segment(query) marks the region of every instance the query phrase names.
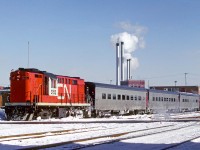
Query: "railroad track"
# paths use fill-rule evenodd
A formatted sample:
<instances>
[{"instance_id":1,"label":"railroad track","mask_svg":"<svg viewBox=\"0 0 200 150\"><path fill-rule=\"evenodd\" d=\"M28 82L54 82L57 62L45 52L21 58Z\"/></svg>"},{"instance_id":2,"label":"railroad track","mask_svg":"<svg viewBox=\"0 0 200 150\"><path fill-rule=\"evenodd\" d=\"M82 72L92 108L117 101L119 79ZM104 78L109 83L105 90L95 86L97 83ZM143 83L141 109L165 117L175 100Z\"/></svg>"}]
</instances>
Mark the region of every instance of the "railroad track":
<instances>
[{"instance_id":1,"label":"railroad track","mask_svg":"<svg viewBox=\"0 0 200 150\"><path fill-rule=\"evenodd\" d=\"M93 121L87 120L80 120L60 121L0 121L0 124L72 124L76 123L77 124L88 123L92 123L96 124L101 123L143 123L160 122L187 122L196 121L200 121L200 116L195 116L197 117L189 117L177 118L163 119L165 118L150 120L136 120L132 118L128 118L123 120L120 119L116 120L97 120Z\"/></svg>"},{"instance_id":2,"label":"railroad track","mask_svg":"<svg viewBox=\"0 0 200 150\"><path fill-rule=\"evenodd\" d=\"M8 141L17 140L23 140L33 138L40 138L50 136L54 136L68 134L82 133L84 132L97 131L104 130L104 128L98 128L102 126L96 126L98 127L82 128L76 129L62 130L52 131L40 132L36 133L20 134L16 135L2 136L0 138L0 142ZM114 129L112 128L106 128L109 129Z\"/></svg>"},{"instance_id":3,"label":"railroad track","mask_svg":"<svg viewBox=\"0 0 200 150\"><path fill-rule=\"evenodd\" d=\"M156 131L156 132L153 131L154 129L152 130L153 132L146 133L142 133L137 135L130 135L126 137L120 137L118 138L105 141L99 142L94 143L94 142L90 144L85 145L81 145L71 148L71 150L83 149L84 148L96 146L98 145L109 144L117 142L124 140L132 139L135 138L144 137L146 136L158 134L171 131L177 130L190 127L193 126L197 125L196 124L195 122L195 124L187 125L179 127L175 127L175 124L174 126L173 124L174 128L166 129L170 127L165 126L167 127L161 128L161 130L160 131ZM162 150L167 150L174 147L179 146L179 145L187 142L191 140L194 140L192 139L186 141L185 142L172 145ZM156 129L155 127L155 131L156 130L160 128L158 128ZM197 136L195 139L198 138ZM141 131L142 132L145 130ZM135 132L138 133L140 132ZM132 133L134 133L133 131Z\"/></svg>"},{"instance_id":4,"label":"railroad track","mask_svg":"<svg viewBox=\"0 0 200 150\"><path fill-rule=\"evenodd\" d=\"M84 133L85 132L98 131L105 130L116 129L116 127L105 128L104 126L98 126L94 127L89 127L85 128L71 129L64 130L50 131L34 133L22 134L12 135L4 136L0 136L0 142L16 140L23 140L33 138L37 139L35 138L38 138L54 136L70 134ZM123 126L119 126L121 127L117 127L119 128L123 128ZM124 126L125 128L125 125Z\"/></svg>"},{"instance_id":5,"label":"railroad track","mask_svg":"<svg viewBox=\"0 0 200 150\"><path fill-rule=\"evenodd\" d=\"M151 135L176 130L189 127L196 125L197 124L189 124L191 125L187 125L181 126L171 125L156 127L147 129L137 130L125 132L118 133L106 135L89 137L90 138L85 138L74 140L63 142L62 142L51 144L26 148L23 148L23 150L38 149L51 148L53 147L64 146L64 148L72 149L72 150L85 148L103 144L107 144L122 141L120 140L125 140L135 138ZM76 143L79 145L74 146L74 143ZM108 140L109 139L111 140ZM95 142L96 141L98 142ZM85 144L86 143L88 144Z\"/></svg>"},{"instance_id":6,"label":"railroad track","mask_svg":"<svg viewBox=\"0 0 200 150\"><path fill-rule=\"evenodd\" d=\"M166 122L180 122L195 121L199 121L200 119L200 114L199 116L187 117L180 117L172 118L172 116L177 116L175 115L170 115L170 117L166 119L164 118L166 117L159 116L158 118L150 120L137 120L134 118L129 118L121 120L122 119L112 120L97 120L93 121L91 120L87 120L81 119L83 120L77 120L61 121L57 120L51 121L43 121L45 120L39 121L0 121L0 124L66 124L83 123L139 123L156 122L161 122L159 121Z\"/></svg>"}]
</instances>

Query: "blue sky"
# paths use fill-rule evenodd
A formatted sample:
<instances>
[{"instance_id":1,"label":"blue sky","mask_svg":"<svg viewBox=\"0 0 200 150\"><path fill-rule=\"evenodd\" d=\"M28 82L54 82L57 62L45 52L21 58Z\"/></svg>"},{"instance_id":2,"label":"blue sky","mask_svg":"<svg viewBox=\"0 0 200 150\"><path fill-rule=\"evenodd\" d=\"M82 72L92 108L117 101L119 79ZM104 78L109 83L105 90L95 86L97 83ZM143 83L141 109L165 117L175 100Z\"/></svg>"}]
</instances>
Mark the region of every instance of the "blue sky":
<instances>
[{"instance_id":1,"label":"blue sky","mask_svg":"<svg viewBox=\"0 0 200 150\"><path fill-rule=\"evenodd\" d=\"M138 59L139 63L139 67L135 70L131 72L133 79L145 79L149 85L174 85L174 81L177 81L177 85L185 85L185 79L184 73L187 73L187 85L200 85L200 68L199 70L200 58L200 1L196 0L152 0L150 1L144 0L66 0L0 0L0 81L0 85L9 86L9 74L12 69L28 66L28 40L30 43L30 56L29 67L36 68L57 74L73 76L79 76L87 81L91 81L108 83L112 80L113 85L115 82L115 47L112 46L111 40L111 36L125 31L120 24L126 23L133 27L141 27L146 30L142 35L145 42L145 47L136 49L132 55ZM126 31L131 33L135 31Z\"/></svg>"}]
</instances>

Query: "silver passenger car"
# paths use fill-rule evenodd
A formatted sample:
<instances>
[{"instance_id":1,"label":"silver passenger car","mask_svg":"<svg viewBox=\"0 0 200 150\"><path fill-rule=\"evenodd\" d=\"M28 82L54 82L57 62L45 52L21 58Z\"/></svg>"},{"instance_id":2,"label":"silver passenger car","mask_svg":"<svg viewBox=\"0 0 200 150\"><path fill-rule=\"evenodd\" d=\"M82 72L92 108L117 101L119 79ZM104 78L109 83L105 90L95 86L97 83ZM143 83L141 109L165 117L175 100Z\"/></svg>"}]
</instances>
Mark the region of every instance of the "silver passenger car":
<instances>
[{"instance_id":1,"label":"silver passenger car","mask_svg":"<svg viewBox=\"0 0 200 150\"><path fill-rule=\"evenodd\" d=\"M149 100L147 106L148 104L148 108L150 112L160 112L175 111L179 111L179 93L177 92L173 92L157 90L149 90Z\"/></svg>"},{"instance_id":2,"label":"silver passenger car","mask_svg":"<svg viewBox=\"0 0 200 150\"><path fill-rule=\"evenodd\" d=\"M180 110L183 111L194 111L199 109L199 96L198 94L186 93L180 93Z\"/></svg>"},{"instance_id":3,"label":"silver passenger car","mask_svg":"<svg viewBox=\"0 0 200 150\"><path fill-rule=\"evenodd\" d=\"M90 95L93 95L94 103L94 109L98 111L109 111L107 110L116 111L125 111L123 112L132 111L137 111L141 110L145 111L146 109L147 94L147 90L143 88L136 88L124 86L119 86L107 84L98 83L88 82L87 81L86 85L88 89L87 89L90 93Z\"/></svg>"}]
</instances>

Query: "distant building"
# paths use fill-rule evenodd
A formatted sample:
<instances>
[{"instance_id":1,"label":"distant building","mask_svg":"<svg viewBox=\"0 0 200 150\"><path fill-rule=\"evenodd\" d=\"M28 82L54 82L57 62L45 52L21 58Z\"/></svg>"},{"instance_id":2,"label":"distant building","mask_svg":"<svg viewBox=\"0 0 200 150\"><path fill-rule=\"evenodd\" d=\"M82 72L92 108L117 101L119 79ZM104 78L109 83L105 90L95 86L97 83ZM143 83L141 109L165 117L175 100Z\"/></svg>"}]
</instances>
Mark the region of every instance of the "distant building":
<instances>
[{"instance_id":1,"label":"distant building","mask_svg":"<svg viewBox=\"0 0 200 150\"><path fill-rule=\"evenodd\" d=\"M151 86L150 89L162 90L169 91L174 91L185 92L197 94L200 94L200 87L198 86Z\"/></svg>"},{"instance_id":2,"label":"distant building","mask_svg":"<svg viewBox=\"0 0 200 150\"><path fill-rule=\"evenodd\" d=\"M132 87L145 88L145 81L143 80L127 80L125 81L121 81L121 85Z\"/></svg>"},{"instance_id":3,"label":"distant building","mask_svg":"<svg viewBox=\"0 0 200 150\"><path fill-rule=\"evenodd\" d=\"M10 92L10 88L8 87L4 87L0 86L0 107L1 107L5 106L5 102L9 99Z\"/></svg>"}]
</instances>

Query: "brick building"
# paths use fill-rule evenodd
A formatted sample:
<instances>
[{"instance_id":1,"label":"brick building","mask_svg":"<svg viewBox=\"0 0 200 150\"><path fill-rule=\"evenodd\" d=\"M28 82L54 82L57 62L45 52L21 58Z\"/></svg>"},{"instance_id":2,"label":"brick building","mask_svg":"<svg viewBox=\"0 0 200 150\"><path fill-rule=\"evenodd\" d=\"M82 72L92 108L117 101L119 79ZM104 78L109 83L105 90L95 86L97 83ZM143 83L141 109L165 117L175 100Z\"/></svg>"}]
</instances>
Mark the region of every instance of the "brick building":
<instances>
[{"instance_id":1,"label":"brick building","mask_svg":"<svg viewBox=\"0 0 200 150\"><path fill-rule=\"evenodd\" d=\"M167 91L175 91L184 92L191 93L200 94L200 87L198 86L151 86L150 89L164 90Z\"/></svg>"}]
</instances>

